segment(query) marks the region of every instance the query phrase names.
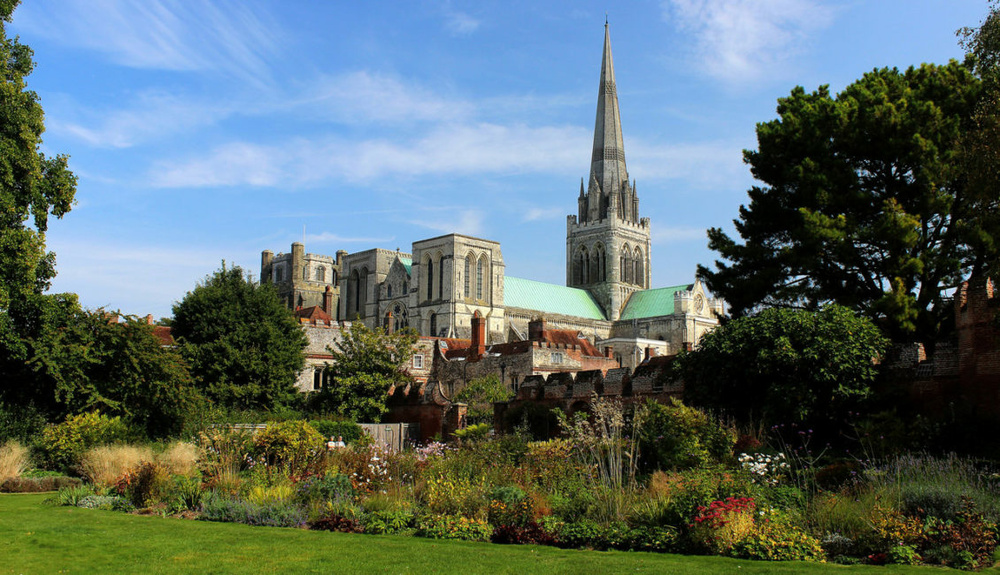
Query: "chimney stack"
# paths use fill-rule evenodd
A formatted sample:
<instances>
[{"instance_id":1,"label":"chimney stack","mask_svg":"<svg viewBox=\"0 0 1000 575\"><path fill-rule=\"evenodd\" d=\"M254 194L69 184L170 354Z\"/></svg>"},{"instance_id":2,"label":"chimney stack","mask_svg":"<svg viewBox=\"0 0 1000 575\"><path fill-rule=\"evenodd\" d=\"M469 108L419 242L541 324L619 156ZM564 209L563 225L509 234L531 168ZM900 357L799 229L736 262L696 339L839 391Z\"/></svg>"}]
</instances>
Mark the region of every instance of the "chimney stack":
<instances>
[{"instance_id":1,"label":"chimney stack","mask_svg":"<svg viewBox=\"0 0 1000 575\"><path fill-rule=\"evenodd\" d=\"M477 311L473 316L471 322L471 329L472 333L471 338L470 359L480 359L485 353L485 327L486 321Z\"/></svg>"},{"instance_id":2,"label":"chimney stack","mask_svg":"<svg viewBox=\"0 0 1000 575\"><path fill-rule=\"evenodd\" d=\"M540 317L530 321L528 325L528 339L534 341L544 339L544 333L546 324L545 319Z\"/></svg>"},{"instance_id":3,"label":"chimney stack","mask_svg":"<svg viewBox=\"0 0 1000 575\"><path fill-rule=\"evenodd\" d=\"M332 317L335 315L332 308L333 296L332 290L332 286L327 285L324 293L322 310Z\"/></svg>"}]
</instances>

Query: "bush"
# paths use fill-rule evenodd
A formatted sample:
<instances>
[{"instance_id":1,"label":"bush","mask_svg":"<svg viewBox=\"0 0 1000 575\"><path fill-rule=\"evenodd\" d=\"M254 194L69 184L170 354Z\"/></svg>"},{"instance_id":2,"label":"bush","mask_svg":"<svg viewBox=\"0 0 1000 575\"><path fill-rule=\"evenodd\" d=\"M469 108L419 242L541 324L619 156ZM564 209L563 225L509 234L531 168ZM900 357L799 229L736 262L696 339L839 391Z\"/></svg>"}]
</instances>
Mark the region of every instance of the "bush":
<instances>
[{"instance_id":1,"label":"bush","mask_svg":"<svg viewBox=\"0 0 1000 575\"><path fill-rule=\"evenodd\" d=\"M137 467L144 461L152 461L153 457L151 449L127 445L105 445L90 449L83 454L80 459L79 469L82 475L96 485L106 488L114 487L126 472Z\"/></svg>"},{"instance_id":2,"label":"bush","mask_svg":"<svg viewBox=\"0 0 1000 575\"><path fill-rule=\"evenodd\" d=\"M32 445L47 422L44 416L34 405L13 405L0 402L0 443L15 441L24 445Z\"/></svg>"},{"instance_id":3,"label":"bush","mask_svg":"<svg viewBox=\"0 0 1000 575\"><path fill-rule=\"evenodd\" d=\"M977 569L991 564L993 555L998 543L997 525L985 519L983 515L976 511L975 504L970 498L962 498L962 509L957 513L954 521L933 520L927 527L927 539L924 543L925 555L928 562L936 562L951 567L963 569Z\"/></svg>"},{"instance_id":4,"label":"bush","mask_svg":"<svg viewBox=\"0 0 1000 575\"><path fill-rule=\"evenodd\" d=\"M324 438L315 428L305 421L287 421L269 426L254 437L254 444L258 455L264 459L269 467L281 467L291 476L305 475L314 466L325 451Z\"/></svg>"},{"instance_id":5,"label":"bush","mask_svg":"<svg viewBox=\"0 0 1000 575\"><path fill-rule=\"evenodd\" d=\"M438 539L453 539L484 542L489 541L493 531L486 521L457 516L445 515L421 517L417 522L416 536Z\"/></svg>"},{"instance_id":6,"label":"bush","mask_svg":"<svg viewBox=\"0 0 1000 575\"><path fill-rule=\"evenodd\" d=\"M357 518L347 517L337 514L330 514L308 524L309 529L314 530L320 530L349 533L363 533L364 529Z\"/></svg>"},{"instance_id":7,"label":"bush","mask_svg":"<svg viewBox=\"0 0 1000 575\"><path fill-rule=\"evenodd\" d=\"M124 497L113 495L89 495L82 498L77 502L76 506L82 508L121 511L127 511L133 508L131 504Z\"/></svg>"},{"instance_id":8,"label":"bush","mask_svg":"<svg viewBox=\"0 0 1000 575\"><path fill-rule=\"evenodd\" d=\"M651 400L644 406L643 422L640 432L640 451L643 455L642 466L647 472L670 469L684 469L721 461L730 456L738 435L733 428L724 426L702 411L685 405L677 399L672 399L670 405L664 405Z\"/></svg>"},{"instance_id":9,"label":"bush","mask_svg":"<svg viewBox=\"0 0 1000 575\"><path fill-rule=\"evenodd\" d=\"M168 507L174 512L178 512L187 510L195 511L200 508L204 493L200 479L189 475L174 475L164 487L161 496L161 500L167 503Z\"/></svg>"},{"instance_id":10,"label":"bush","mask_svg":"<svg viewBox=\"0 0 1000 575\"><path fill-rule=\"evenodd\" d=\"M0 484L9 479L15 479L21 476L27 469L29 465L29 451L18 442L12 440L0 446Z\"/></svg>"},{"instance_id":11,"label":"bush","mask_svg":"<svg viewBox=\"0 0 1000 575\"><path fill-rule=\"evenodd\" d=\"M825 554L819 541L793 524L788 516L778 513L765 513L765 518L757 524L757 528L740 540L735 542L729 551L729 555L741 558L772 561L825 561Z\"/></svg>"},{"instance_id":12,"label":"bush","mask_svg":"<svg viewBox=\"0 0 1000 575\"><path fill-rule=\"evenodd\" d=\"M512 486L502 486L493 489L489 497L490 501L488 513L488 522L495 526L504 526L525 527L533 520L533 501L520 488Z\"/></svg>"},{"instance_id":13,"label":"bush","mask_svg":"<svg viewBox=\"0 0 1000 575\"><path fill-rule=\"evenodd\" d=\"M296 498L303 503L314 502L332 503L352 500L356 494L348 476L340 473L330 473L320 476L312 476L296 484Z\"/></svg>"},{"instance_id":14,"label":"bush","mask_svg":"<svg viewBox=\"0 0 1000 575\"><path fill-rule=\"evenodd\" d=\"M202 512L198 519L210 521L231 522L257 526L294 527L305 525L306 521L305 511L297 505L285 502L277 501L257 505L253 503L223 496L214 496L206 498L202 505Z\"/></svg>"},{"instance_id":15,"label":"bush","mask_svg":"<svg viewBox=\"0 0 1000 575\"><path fill-rule=\"evenodd\" d=\"M128 427L119 417L109 417L96 411L68 417L63 423L45 426L38 447L43 465L51 469L68 469L77 463L85 451L96 446L128 441L130 434Z\"/></svg>"},{"instance_id":16,"label":"bush","mask_svg":"<svg viewBox=\"0 0 1000 575\"><path fill-rule=\"evenodd\" d=\"M344 442L348 444L355 442L360 438L363 432L362 428L355 422L348 420L341 421L323 420L312 420L308 423L314 427L323 438L328 439L332 437L342 437Z\"/></svg>"},{"instance_id":17,"label":"bush","mask_svg":"<svg viewBox=\"0 0 1000 575\"><path fill-rule=\"evenodd\" d=\"M82 485L70 486L59 490L54 500L60 505L65 506L77 506L82 499L96 494L92 486Z\"/></svg>"},{"instance_id":18,"label":"bush","mask_svg":"<svg viewBox=\"0 0 1000 575\"><path fill-rule=\"evenodd\" d=\"M367 512L362 516L361 521L364 533L371 534L396 534L404 532L414 527L415 523L415 515L410 509L391 509L389 510L383 510Z\"/></svg>"},{"instance_id":19,"label":"bush","mask_svg":"<svg viewBox=\"0 0 1000 575\"><path fill-rule=\"evenodd\" d=\"M58 476L46 476L44 477L24 477L9 479L0 484L0 492L11 493L33 493L55 491L65 488L72 487L79 487L83 482L79 479L74 477Z\"/></svg>"},{"instance_id":20,"label":"bush","mask_svg":"<svg viewBox=\"0 0 1000 575\"><path fill-rule=\"evenodd\" d=\"M707 506L699 506L697 514L692 518L689 535L696 548L702 549L714 554L727 554L732 550L733 546L747 537L754 529L754 512L756 505L752 498L730 498L723 501L715 501Z\"/></svg>"},{"instance_id":21,"label":"bush","mask_svg":"<svg viewBox=\"0 0 1000 575\"><path fill-rule=\"evenodd\" d=\"M125 472L116 484L117 493L124 496L137 508L144 508L153 502L168 486L169 476L164 468L155 462L143 461L137 466Z\"/></svg>"},{"instance_id":22,"label":"bush","mask_svg":"<svg viewBox=\"0 0 1000 575\"><path fill-rule=\"evenodd\" d=\"M555 537L544 529L540 524L534 521L528 521L524 525L504 524L495 526L490 541L499 544L523 544L546 545L555 545L556 541Z\"/></svg>"}]
</instances>

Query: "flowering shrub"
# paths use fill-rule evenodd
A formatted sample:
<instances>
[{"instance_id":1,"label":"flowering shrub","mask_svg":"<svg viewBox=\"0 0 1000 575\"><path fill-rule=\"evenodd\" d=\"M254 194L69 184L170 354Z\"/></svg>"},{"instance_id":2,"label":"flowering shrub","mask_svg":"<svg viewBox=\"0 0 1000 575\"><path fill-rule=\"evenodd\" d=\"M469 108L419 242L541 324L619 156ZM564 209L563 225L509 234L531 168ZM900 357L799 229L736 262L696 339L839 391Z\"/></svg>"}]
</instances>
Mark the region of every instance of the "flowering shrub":
<instances>
[{"instance_id":1,"label":"flowering shrub","mask_svg":"<svg viewBox=\"0 0 1000 575\"><path fill-rule=\"evenodd\" d=\"M924 543L926 560L961 569L977 569L990 564L992 556L998 544L998 536L997 525L985 519L983 515L976 511L974 502L967 498L962 498L962 510L958 512L954 521L931 518L926 527L926 539Z\"/></svg>"},{"instance_id":2,"label":"flowering shrub","mask_svg":"<svg viewBox=\"0 0 1000 575\"><path fill-rule=\"evenodd\" d=\"M418 521L417 536L439 539L457 539L471 541L489 541L493 531L486 521L458 516L441 515L439 516L425 516Z\"/></svg>"},{"instance_id":3,"label":"flowering shrub","mask_svg":"<svg viewBox=\"0 0 1000 575\"><path fill-rule=\"evenodd\" d=\"M707 506L699 506L698 511L689 525L691 539L697 546L716 554L723 554L729 552L734 545L749 535L754 527L754 521L753 512L756 506L754 500L750 498L738 498L730 497L723 501L715 501Z\"/></svg>"},{"instance_id":4,"label":"flowering shrub","mask_svg":"<svg viewBox=\"0 0 1000 575\"><path fill-rule=\"evenodd\" d=\"M794 525L790 517L779 512L768 510L759 515L760 520L755 528L735 543L729 550L728 554L735 557L771 561L825 561L825 554L819 541L798 527Z\"/></svg>"},{"instance_id":5,"label":"flowering shrub","mask_svg":"<svg viewBox=\"0 0 1000 575\"><path fill-rule=\"evenodd\" d=\"M423 463L430 459L442 457L451 449L448 445L442 442L433 441L422 446L415 448L414 451L418 462Z\"/></svg>"},{"instance_id":6,"label":"flowering shrub","mask_svg":"<svg viewBox=\"0 0 1000 575\"><path fill-rule=\"evenodd\" d=\"M495 526L509 526L524 527L533 520L533 502L521 489L511 486L502 486L494 489L490 496L490 501L488 511L488 521Z\"/></svg>"},{"instance_id":7,"label":"flowering shrub","mask_svg":"<svg viewBox=\"0 0 1000 575\"><path fill-rule=\"evenodd\" d=\"M355 491L362 495L375 492L383 492L391 479L390 472L390 453L387 447L375 443L365 446L357 446L347 451L341 460L343 472L347 474Z\"/></svg>"},{"instance_id":8,"label":"flowering shrub","mask_svg":"<svg viewBox=\"0 0 1000 575\"><path fill-rule=\"evenodd\" d=\"M420 498L429 512L446 515L460 515L484 518L488 505L485 482L481 479L475 480L458 477L451 477L439 475L427 477L420 492Z\"/></svg>"},{"instance_id":9,"label":"flowering shrub","mask_svg":"<svg viewBox=\"0 0 1000 575\"><path fill-rule=\"evenodd\" d=\"M750 473L754 483L771 486L777 485L789 469L789 465L786 460L784 453L778 453L775 455L771 455L760 453L755 454L741 453L738 457L738 461L743 469Z\"/></svg>"}]
</instances>

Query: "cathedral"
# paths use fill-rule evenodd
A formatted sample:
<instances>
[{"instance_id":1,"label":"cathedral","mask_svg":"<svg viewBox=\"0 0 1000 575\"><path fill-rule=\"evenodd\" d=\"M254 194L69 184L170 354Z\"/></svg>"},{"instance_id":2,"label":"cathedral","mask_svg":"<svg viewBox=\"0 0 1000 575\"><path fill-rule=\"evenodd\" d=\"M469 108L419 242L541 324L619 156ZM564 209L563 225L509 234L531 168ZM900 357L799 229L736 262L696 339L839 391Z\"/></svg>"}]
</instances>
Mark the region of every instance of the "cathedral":
<instances>
[{"instance_id":1,"label":"cathedral","mask_svg":"<svg viewBox=\"0 0 1000 575\"><path fill-rule=\"evenodd\" d=\"M474 325L485 328L486 346L528 340L530 322L541 320L552 329L574 330L598 349L608 350L619 366L633 368L650 355L671 355L695 345L702 335L716 326L724 304L708 295L699 281L679 286L650 288L650 218L641 216L635 182L628 175L609 33L606 24L589 176L581 180L576 213L567 217L566 286L507 276L499 242L455 233L413 242L410 253L376 248L353 253L341 250L333 256L306 253L303 243L293 242L290 253L262 252L261 281L274 283L281 298L301 317L338 322L360 321L393 329L411 327L427 338L472 339Z\"/></svg>"}]
</instances>

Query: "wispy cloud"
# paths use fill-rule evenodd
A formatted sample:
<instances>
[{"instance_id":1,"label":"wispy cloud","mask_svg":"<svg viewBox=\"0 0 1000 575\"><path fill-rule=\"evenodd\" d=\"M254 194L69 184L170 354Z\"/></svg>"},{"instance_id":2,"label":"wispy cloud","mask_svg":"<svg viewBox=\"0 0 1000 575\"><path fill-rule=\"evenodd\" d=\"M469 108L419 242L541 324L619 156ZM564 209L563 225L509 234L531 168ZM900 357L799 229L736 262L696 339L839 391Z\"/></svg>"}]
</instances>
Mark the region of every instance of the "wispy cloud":
<instances>
[{"instance_id":1,"label":"wispy cloud","mask_svg":"<svg viewBox=\"0 0 1000 575\"><path fill-rule=\"evenodd\" d=\"M579 158L587 154L589 134L581 127L547 127L533 128L521 125L474 124L470 125L446 125L434 129L426 137L409 141L370 140L352 141L340 138L292 140L273 145L264 145L241 142L227 144L193 159L159 162L150 173L149 179L156 187L211 187L244 185L263 186L305 187L332 180L369 183L373 181L402 176L490 173L572 173L579 169Z\"/></svg>"},{"instance_id":2,"label":"wispy cloud","mask_svg":"<svg viewBox=\"0 0 1000 575\"><path fill-rule=\"evenodd\" d=\"M522 217L523 222L542 220L557 219L566 216L566 207L544 208L533 207L527 210Z\"/></svg>"},{"instance_id":3,"label":"wispy cloud","mask_svg":"<svg viewBox=\"0 0 1000 575\"><path fill-rule=\"evenodd\" d=\"M218 2L189 2L182 0L144 0L140 2L125 0L44 0L25 4L18 11L18 26L67 45L103 52L111 61L124 66L147 69L219 72L260 83L269 77L268 60L280 45L276 22L259 8L234 0Z\"/></svg>"},{"instance_id":4,"label":"wispy cloud","mask_svg":"<svg viewBox=\"0 0 1000 575\"><path fill-rule=\"evenodd\" d=\"M693 36L695 54L706 74L731 85L757 81L766 76L781 72L781 68L803 47L812 33L829 25L834 18L834 9L813 0L663 0L664 18Z\"/></svg>"},{"instance_id":5,"label":"wispy cloud","mask_svg":"<svg viewBox=\"0 0 1000 575\"><path fill-rule=\"evenodd\" d=\"M469 35L475 32L479 28L481 21L464 12L452 11L448 11L445 16L445 28L451 33L455 35Z\"/></svg>"},{"instance_id":6,"label":"wispy cloud","mask_svg":"<svg viewBox=\"0 0 1000 575\"><path fill-rule=\"evenodd\" d=\"M439 122L460 119L471 115L474 106L467 102L443 97L413 82L407 82L397 77L383 73L367 71L356 71L350 73L321 77L306 89L308 97L298 101L298 105L309 104L321 104L325 115L333 120L351 123L379 122L390 123L428 121Z\"/></svg>"},{"instance_id":7,"label":"wispy cloud","mask_svg":"<svg viewBox=\"0 0 1000 575\"><path fill-rule=\"evenodd\" d=\"M484 215L480 210L472 209L466 209L454 214L448 218L441 218L439 213L434 217L428 219L418 217L410 222L421 227L446 233L457 233L469 235L481 235L483 231L483 225Z\"/></svg>"},{"instance_id":8,"label":"wispy cloud","mask_svg":"<svg viewBox=\"0 0 1000 575\"><path fill-rule=\"evenodd\" d=\"M719 141L696 143L683 143L668 145L648 144L642 141L633 140L628 151L630 175L638 180L639 193L641 198L643 182L653 180L681 180L693 189L704 190L729 189L736 185L741 188L750 176L742 160L742 151L745 145L735 141Z\"/></svg>"},{"instance_id":9,"label":"wispy cloud","mask_svg":"<svg viewBox=\"0 0 1000 575\"><path fill-rule=\"evenodd\" d=\"M88 110L78 107L58 106L47 120L47 126L52 133L69 135L92 146L102 148L126 148L143 143L156 140L168 135L187 132L193 129L215 123L233 113L233 108L208 103L189 101L161 91L150 91L141 94L127 106L109 111Z\"/></svg>"}]
</instances>

